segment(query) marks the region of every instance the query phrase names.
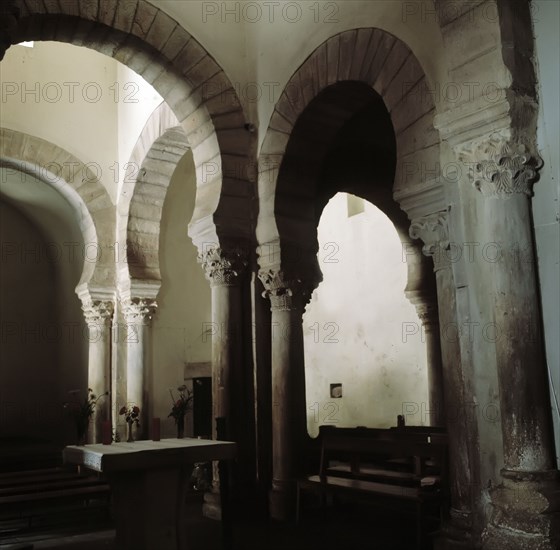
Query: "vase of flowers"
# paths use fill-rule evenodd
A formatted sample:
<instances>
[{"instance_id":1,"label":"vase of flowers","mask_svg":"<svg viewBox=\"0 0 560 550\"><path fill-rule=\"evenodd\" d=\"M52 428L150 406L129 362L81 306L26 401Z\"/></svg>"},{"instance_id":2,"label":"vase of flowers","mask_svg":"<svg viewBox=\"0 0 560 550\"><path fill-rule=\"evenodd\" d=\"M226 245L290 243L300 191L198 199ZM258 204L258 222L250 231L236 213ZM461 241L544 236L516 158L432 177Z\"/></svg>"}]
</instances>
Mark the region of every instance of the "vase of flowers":
<instances>
[{"instance_id":1,"label":"vase of flowers","mask_svg":"<svg viewBox=\"0 0 560 550\"><path fill-rule=\"evenodd\" d=\"M177 399L174 395L172 389L169 390L172 402L172 409L168 416L169 417L174 417L177 429L177 438L181 440L184 436L184 429L185 417L187 413L192 407L192 401L193 397L192 392L184 385L182 385L177 388L178 395Z\"/></svg>"},{"instance_id":2,"label":"vase of flowers","mask_svg":"<svg viewBox=\"0 0 560 550\"><path fill-rule=\"evenodd\" d=\"M134 440L132 427L135 423L139 427L139 422L140 408L135 405L130 406L122 406L119 411L119 415L124 415L127 426L127 442L133 442Z\"/></svg>"},{"instance_id":3,"label":"vase of flowers","mask_svg":"<svg viewBox=\"0 0 560 550\"><path fill-rule=\"evenodd\" d=\"M92 389L88 388L87 394L83 400L77 400L80 390L71 390L67 392L75 398L73 400L65 402L63 406L67 413L73 420L75 424L77 441L76 445L85 445L87 438L87 434L90 421L95 411L95 407L100 399L108 395L109 391L97 396L94 394Z\"/></svg>"}]
</instances>

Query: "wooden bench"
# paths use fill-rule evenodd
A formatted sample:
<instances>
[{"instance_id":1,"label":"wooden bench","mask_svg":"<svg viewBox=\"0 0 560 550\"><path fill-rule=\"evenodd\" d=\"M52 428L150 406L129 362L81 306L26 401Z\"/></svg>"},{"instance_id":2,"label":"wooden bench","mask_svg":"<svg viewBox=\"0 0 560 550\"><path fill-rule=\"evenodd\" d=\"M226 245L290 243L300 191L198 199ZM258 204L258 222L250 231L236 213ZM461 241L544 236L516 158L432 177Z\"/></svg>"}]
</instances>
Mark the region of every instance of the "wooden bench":
<instances>
[{"instance_id":1,"label":"wooden bench","mask_svg":"<svg viewBox=\"0 0 560 550\"><path fill-rule=\"evenodd\" d=\"M0 521L15 519L25 520L28 528L31 527L33 516L43 507L42 513L48 512L54 504L89 506L90 501L103 501L105 507L108 503L110 495L109 485L97 475L80 473L74 469L62 468L46 469L14 472L9 476L3 475L0 479Z\"/></svg>"},{"instance_id":2,"label":"wooden bench","mask_svg":"<svg viewBox=\"0 0 560 550\"><path fill-rule=\"evenodd\" d=\"M425 507L429 504L440 507L445 494L447 445L444 434L414 434L408 437L403 434L397 435L392 430L380 430L341 428L327 428L321 431L321 457L318 475L313 475L297 481L296 521L299 521L302 491L306 490L318 493L323 501L328 494L381 500L387 502L406 501L415 504L417 547L421 548L425 539L423 527Z\"/></svg>"}]
</instances>

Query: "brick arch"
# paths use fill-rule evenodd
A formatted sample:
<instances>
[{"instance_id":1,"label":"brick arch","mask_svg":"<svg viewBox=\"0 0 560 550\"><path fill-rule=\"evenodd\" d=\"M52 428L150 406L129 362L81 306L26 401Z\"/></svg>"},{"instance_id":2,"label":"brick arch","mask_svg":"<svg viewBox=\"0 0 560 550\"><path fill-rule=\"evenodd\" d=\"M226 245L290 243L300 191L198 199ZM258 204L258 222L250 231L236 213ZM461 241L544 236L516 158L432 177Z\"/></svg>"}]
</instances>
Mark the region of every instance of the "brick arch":
<instances>
[{"instance_id":1,"label":"brick arch","mask_svg":"<svg viewBox=\"0 0 560 550\"><path fill-rule=\"evenodd\" d=\"M0 128L0 160L1 164L32 175L57 190L73 208L82 234L85 247L95 247L97 253L94 261L85 261L81 277L76 290L80 294L86 290L92 295L111 293L115 283L114 238L114 215L115 209L105 188L88 166L67 151L48 141L30 135L6 128Z\"/></svg>"},{"instance_id":2,"label":"brick arch","mask_svg":"<svg viewBox=\"0 0 560 550\"><path fill-rule=\"evenodd\" d=\"M390 119L396 147L396 166L388 195L384 200L387 205L386 212L393 221L400 216L395 196L429 187L433 196L442 197L443 192L433 171L437 168L440 156L440 137L433 124L435 109L423 69L415 56L405 43L386 31L376 28L361 28L343 32L332 37L316 48L290 79L274 109L259 157L259 195L261 199L257 231L259 245L277 246L294 241L293 233L302 232L311 250L316 244L316 219L304 214L306 203L310 211L315 208L318 181L332 141L341 129L377 96ZM306 158L302 157L304 148L314 152ZM300 147L290 147L295 135ZM268 262L261 252L260 267ZM398 225L408 224L405 215ZM306 183L302 185L301 173L305 173ZM306 128L302 123L306 117L310 120Z\"/></svg>"},{"instance_id":3,"label":"brick arch","mask_svg":"<svg viewBox=\"0 0 560 550\"><path fill-rule=\"evenodd\" d=\"M197 186L205 192L198 193L194 216L189 231L196 244L200 245L204 241L222 242L224 238L250 239L250 224L240 224L237 215L234 220L232 213L244 209L249 212L251 186L244 175L248 164L249 134L245 129L245 117L236 93L228 77L208 52L178 23L161 10L144 0L83 0L78 2L18 1L19 17L17 27L11 36L12 43L28 40L53 40L91 48L116 59L129 67L151 84L170 106L186 133L188 142L192 150L197 173Z\"/></svg>"},{"instance_id":4,"label":"brick arch","mask_svg":"<svg viewBox=\"0 0 560 550\"><path fill-rule=\"evenodd\" d=\"M156 296L161 284L161 276L159 262L159 249L161 222L163 206L170 182L177 165L189 148L185 132L168 106L163 102L151 115L138 139L131 156L130 164L138 174L136 178L125 179L120 197L117 227L119 242L126 243L126 252L120 265L118 277L120 291L134 291L135 285L141 285L144 294L149 286L151 295Z\"/></svg>"}]
</instances>

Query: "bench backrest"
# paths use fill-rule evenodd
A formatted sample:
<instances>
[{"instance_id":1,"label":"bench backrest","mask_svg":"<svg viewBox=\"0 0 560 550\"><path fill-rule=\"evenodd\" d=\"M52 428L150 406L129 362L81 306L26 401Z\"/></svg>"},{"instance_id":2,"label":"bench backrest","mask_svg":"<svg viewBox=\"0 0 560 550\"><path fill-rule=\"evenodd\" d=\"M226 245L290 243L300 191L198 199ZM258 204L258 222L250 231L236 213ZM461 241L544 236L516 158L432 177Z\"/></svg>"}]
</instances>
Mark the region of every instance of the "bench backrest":
<instances>
[{"instance_id":1,"label":"bench backrest","mask_svg":"<svg viewBox=\"0 0 560 550\"><path fill-rule=\"evenodd\" d=\"M383 460L400 458L409 460L413 467L415 476L422 477L426 469L426 462L431 459L443 476L447 466L447 439L445 434L409 434L409 438L402 436L392 437L388 434L375 433L373 437L367 437L363 433L355 433L346 428L322 430L320 476L325 477L331 459L343 457L350 462L353 473L359 473L361 463L376 458Z\"/></svg>"}]
</instances>

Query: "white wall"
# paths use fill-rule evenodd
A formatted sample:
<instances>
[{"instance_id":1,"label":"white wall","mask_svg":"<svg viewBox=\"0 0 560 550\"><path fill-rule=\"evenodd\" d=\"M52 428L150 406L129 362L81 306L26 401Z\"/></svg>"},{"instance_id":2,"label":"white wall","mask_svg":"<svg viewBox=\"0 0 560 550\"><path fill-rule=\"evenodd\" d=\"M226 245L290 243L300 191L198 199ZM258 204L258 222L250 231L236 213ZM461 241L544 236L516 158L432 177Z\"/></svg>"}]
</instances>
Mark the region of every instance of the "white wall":
<instances>
[{"instance_id":1,"label":"white wall","mask_svg":"<svg viewBox=\"0 0 560 550\"><path fill-rule=\"evenodd\" d=\"M0 349L0 431L1 435L35 436L67 443L75 439L73 424L63 415L62 403L68 399L68 390L81 389L84 397L87 384L87 363L88 335L79 300L74 291L84 265L85 250L76 218L71 206L56 190L30 176L0 170L0 197L8 197L7 202L0 202L0 238L2 249L0 264L0 323L2 335Z\"/></svg>"},{"instance_id":2,"label":"white wall","mask_svg":"<svg viewBox=\"0 0 560 550\"><path fill-rule=\"evenodd\" d=\"M117 80L120 93L118 105L118 159L120 175L119 182L119 193L125 178L131 178L136 179L140 167L128 164L135 145L149 117L163 100L150 84L126 66L116 61L117 69Z\"/></svg>"},{"instance_id":3,"label":"white wall","mask_svg":"<svg viewBox=\"0 0 560 550\"><path fill-rule=\"evenodd\" d=\"M84 163L92 163L91 167L107 190L113 202L116 203L117 183L116 175L118 123L117 115L118 103L123 97L117 94L117 61L92 50L55 42L36 42L33 48L14 46L9 48L1 65L2 107L0 115L0 125L47 140L70 152Z\"/></svg>"},{"instance_id":4,"label":"white wall","mask_svg":"<svg viewBox=\"0 0 560 550\"><path fill-rule=\"evenodd\" d=\"M415 336L403 337L403 323L411 323L421 327L416 311L404 295L407 279L407 268L404 262L401 242L391 221L372 204L365 202L365 212L351 217L347 216L347 195L339 192L325 208L318 228L319 250L319 264L325 278L314 293L303 319L304 333L308 430L311 436L317 435L319 424L332 423L341 426L387 427L396 425L397 415L403 412L403 403L412 402L425 410L427 401L426 351L420 329ZM342 383L343 398L330 399L330 383ZM424 423L428 418L419 414L414 424Z\"/></svg>"},{"instance_id":5,"label":"white wall","mask_svg":"<svg viewBox=\"0 0 560 550\"><path fill-rule=\"evenodd\" d=\"M560 19L560 3L547 0L535 0L532 8L536 46L540 109L539 117L538 140L541 155L544 160L544 166L540 173L540 180L534 187L533 211L541 291L547 362L550 376L553 417L555 426L555 434L557 461L560 468L560 413L558 408L560 399L560 301L560 156L560 122L558 92L560 85L558 62L558 53L560 49L558 26Z\"/></svg>"},{"instance_id":6,"label":"white wall","mask_svg":"<svg viewBox=\"0 0 560 550\"><path fill-rule=\"evenodd\" d=\"M152 324L153 344L153 362L151 389L153 416L162 419L162 436L172 437L176 434L173 419L167 417L171 409L170 388L175 388L183 383L185 377L200 376L200 373L193 373L185 364L211 362L211 338L203 334L203 327L211 322L211 300L209 283L205 279L203 270L197 262L197 250L188 236L186 229L193 212L196 188L195 171L192 154L189 150L178 164L172 178L164 205L160 241L160 261L162 277L162 286L158 296L158 310ZM189 436L192 414L188 415L186 429Z\"/></svg>"}]
</instances>

